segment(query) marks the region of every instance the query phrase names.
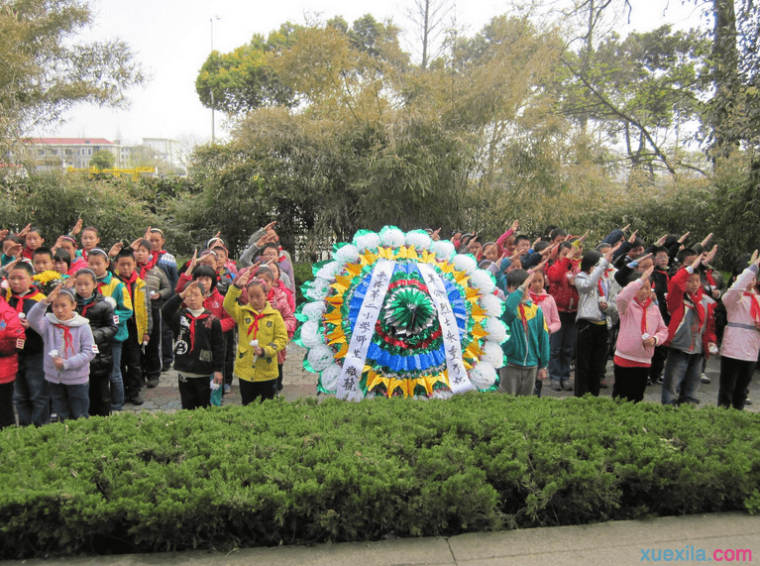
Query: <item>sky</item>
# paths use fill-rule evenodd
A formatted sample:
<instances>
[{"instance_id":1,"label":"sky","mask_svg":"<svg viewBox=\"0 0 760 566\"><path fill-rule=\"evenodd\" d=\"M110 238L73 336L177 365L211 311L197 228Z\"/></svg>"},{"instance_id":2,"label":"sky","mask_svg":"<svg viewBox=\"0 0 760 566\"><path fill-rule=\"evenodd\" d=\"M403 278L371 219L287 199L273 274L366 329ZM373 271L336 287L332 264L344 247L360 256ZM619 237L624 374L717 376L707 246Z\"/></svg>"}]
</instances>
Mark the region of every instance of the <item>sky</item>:
<instances>
[{"instance_id":1,"label":"sky","mask_svg":"<svg viewBox=\"0 0 760 566\"><path fill-rule=\"evenodd\" d=\"M91 0L94 17L93 27L82 31L82 40L110 40L118 38L129 44L148 77L146 84L128 92L131 103L127 110L100 109L94 106L80 106L65 115L66 122L58 128L35 132L40 137L100 137L112 140L119 139L127 145L139 144L143 138L168 138L193 143L202 143L211 139L211 111L202 106L195 91L195 79L211 48L213 25L213 48L221 52L228 52L248 42L255 33L266 35L287 21L303 24L315 19L326 20L340 14L349 23L369 12L378 20L392 19L397 26L411 28L411 23L405 13L414 0L311 0L275 0L270 3L247 0L131 0L127 2L112 0ZM628 23L627 13L615 18L614 29L623 37L632 31L645 31L670 22L678 29L687 29L700 23L699 13L693 2L678 0L632 0L633 9ZM473 35L494 17L510 11L511 2L488 0L459 0L455 13L458 26L463 26L466 34ZM216 137L224 139L223 116L216 112ZM413 52L413 34L408 33L401 38L407 51Z\"/></svg>"}]
</instances>

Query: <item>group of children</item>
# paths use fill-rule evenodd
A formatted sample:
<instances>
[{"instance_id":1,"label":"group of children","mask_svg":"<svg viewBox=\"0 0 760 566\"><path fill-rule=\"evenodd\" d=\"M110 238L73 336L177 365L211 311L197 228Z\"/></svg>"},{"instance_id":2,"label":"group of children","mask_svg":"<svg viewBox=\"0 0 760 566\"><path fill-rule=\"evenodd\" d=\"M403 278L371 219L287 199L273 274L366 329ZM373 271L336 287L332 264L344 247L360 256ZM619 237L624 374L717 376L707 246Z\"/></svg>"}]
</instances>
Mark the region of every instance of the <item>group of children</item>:
<instances>
[{"instance_id":1,"label":"group of children","mask_svg":"<svg viewBox=\"0 0 760 566\"><path fill-rule=\"evenodd\" d=\"M97 228L84 228L81 219L69 234L58 237L51 248L45 247L42 231L29 225L15 235L2 230L0 321L0 428L17 424L41 426L54 417L61 421L94 415L105 416L122 409L125 402L142 405L141 389L157 387L161 373L173 365L178 374L181 404L186 410L218 403L222 393L229 393L234 375L238 377L244 405L258 398L273 398L281 387L285 347L295 331L295 292L292 266L288 254L280 249L273 223L253 235L238 265L230 260L227 248L218 233L179 271L175 258L164 249L165 239L162 230L148 227L144 236L128 246L118 242L107 251L101 247Z\"/></svg>"},{"instance_id":2,"label":"group of children","mask_svg":"<svg viewBox=\"0 0 760 566\"><path fill-rule=\"evenodd\" d=\"M517 395L541 394L543 381L548 378L553 390L573 390L576 397L589 393L598 397L601 387L607 387L605 376L608 357L614 360L613 396L637 402L643 399L647 384L662 383L661 402L666 405L696 404L700 382L710 382L703 370L710 355L720 354L719 406L743 409L748 401L748 389L760 355L760 311L758 273L760 262L757 252L737 260L729 286L711 265L718 247L707 250L712 234L700 243L686 247L687 235L666 235L645 250L645 244L635 233L625 236L629 226L614 231L592 250L584 251L585 236L572 236L557 226L549 227L545 236L531 243L528 236L514 234L520 228L517 221L495 242L481 242L476 234L457 232L451 235L460 252L474 254L481 268L491 271L497 280L497 292L506 298L502 320L509 326L511 337L502 347L508 363L500 371L500 391ZM575 364L575 382L570 380L573 360Z\"/></svg>"}]
</instances>

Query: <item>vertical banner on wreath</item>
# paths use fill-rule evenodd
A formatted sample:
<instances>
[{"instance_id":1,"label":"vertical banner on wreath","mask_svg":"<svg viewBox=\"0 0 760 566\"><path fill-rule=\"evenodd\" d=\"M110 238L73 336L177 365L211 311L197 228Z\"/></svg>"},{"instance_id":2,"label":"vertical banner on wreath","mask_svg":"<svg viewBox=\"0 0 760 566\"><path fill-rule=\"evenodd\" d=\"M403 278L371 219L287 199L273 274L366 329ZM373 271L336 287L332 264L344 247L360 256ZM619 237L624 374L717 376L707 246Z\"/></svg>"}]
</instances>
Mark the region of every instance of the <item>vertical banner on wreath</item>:
<instances>
[{"instance_id":1,"label":"vertical banner on wreath","mask_svg":"<svg viewBox=\"0 0 760 566\"><path fill-rule=\"evenodd\" d=\"M368 350L390 281L396 263L385 259L379 259L374 270L365 296L353 329L349 349L344 360L336 394L338 399L359 400L364 396L359 387L359 383L362 375Z\"/></svg>"},{"instance_id":2,"label":"vertical banner on wreath","mask_svg":"<svg viewBox=\"0 0 760 566\"><path fill-rule=\"evenodd\" d=\"M445 286L440 276L436 272L433 265L418 263L417 267L424 279L429 290L431 298L438 314L438 319L441 330L445 349L449 383L449 387L453 393L463 393L474 388L468 376L464 365L459 330L454 312L451 306Z\"/></svg>"}]
</instances>

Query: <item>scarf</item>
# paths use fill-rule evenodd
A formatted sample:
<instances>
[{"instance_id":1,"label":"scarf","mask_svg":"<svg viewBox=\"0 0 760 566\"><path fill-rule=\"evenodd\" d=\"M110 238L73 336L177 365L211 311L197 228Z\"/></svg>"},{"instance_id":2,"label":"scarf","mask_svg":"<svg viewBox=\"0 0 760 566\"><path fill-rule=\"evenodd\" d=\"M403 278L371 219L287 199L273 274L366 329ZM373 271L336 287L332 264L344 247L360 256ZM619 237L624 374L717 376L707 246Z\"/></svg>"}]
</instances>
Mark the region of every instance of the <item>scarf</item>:
<instances>
[{"instance_id":1,"label":"scarf","mask_svg":"<svg viewBox=\"0 0 760 566\"><path fill-rule=\"evenodd\" d=\"M196 317L188 310L185 314L190 320L189 328L190 342L190 348L189 352L192 352L194 348L195 337L196 327L196 321L198 321L208 317L209 313L205 312L201 314Z\"/></svg>"},{"instance_id":2,"label":"scarf","mask_svg":"<svg viewBox=\"0 0 760 566\"><path fill-rule=\"evenodd\" d=\"M711 287L715 288L716 284L714 279L712 275L712 270L709 270L705 271L705 276L706 280Z\"/></svg>"},{"instance_id":3,"label":"scarf","mask_svg":"<svg viewBox=\"0 0 760 566\"><path fill-rule=\"evenodd\" d=\"M12 292L12 298L17 298L17 303L15 307L16 312L20 313L24 312L23 307L25 299L30 298L30 299L39 294L39 290L31 290L22 295L18 295Z\"/></svg>"},{"instance_id":4,"label":"scarf","mask_svg":"<svg viewBox=\"0 0 760 566\"><path fill-rule=\"evenodd\" d=\"M607 299L609 290L609 281L603 277L598 280L597 284L599 297L602 298ZM607 282L606 286L603 282ZM605 271L606 276L607 271Z\"/></svg>"},{"instance_id":5,"label":"scarf","mask_svg":"<svg viewBox=\"0 0 760 566\"><path fill-rule=\"evenodd\" d=\"M752 318L756 323L760 323L760 303L756 294L751 292L746 292L745 290L744 295L750 297L750 314Z\"/></svg>"},{"instance_id":6,"label":"scarf","mask_svg":"<svg viewBox=\"0 0 760 566\"><path fill-rule=\"evenodd\" d=\"M531 291L530 294L531 300L535 303L540 305L540 303L546 299L549 295L545 293L541 294L536 294Z\"/></svg>"},{"instance_id":7,"label":"scarf","mask_svg":"<svg viewBox=\"0 0 760 566\"><path fill-rule=\"evenodd\" d=\"M152 251L150 252L151 254L153 265L157 265L159 261L161 255L167 254L166 250L159 250L157 251Z\"/></svg>"},{"instance_id":8,"label":"scarf","mask_svg":"<svg viewBox=\"0 0 760 566\"><path fill-rule=\"evenodd\" d=\"M151 255L149 259L146 264L142 265L137 265L140 270L140 278L145 280L146 276L146 273L154 267L156 266L157 256Z\"/></svg>"},{"instance_id":9,"label":"scarf","mask_svg":"<svg viewBox=\"0 0 760 566\"><path fill-rule=\"evenodd\" d=\"M649 306L652 302L651 297L648 297L646 301L642 303L636 298L636 302L642 307L643 311L641 322L641 329L642 337L644 334L648 334L647 323L647 310Z\"/></svg>"},{"instance_id":10,"label":"scarf","mask_svg":"<svg viewBox=\"0 0 760 566\"><path fill-rule=\"evenodd\" d=\"M72 356L76 353L73 342L73 335L71 334L71 330L68 325L60 324L54 324L54 328L55 327L62 330L63 332L64 345L62 359L69 359L66 355L67 350L71 349Z\"/></svg>"},{"instance_id":11,"label":"scarf","mask_svg":"<svg viewBox=\"0 0 760 566\"><path fill-rule=\"evenodd\" d=\"M82 309L81 316L86 316L86 314L89 308L93 306L97 301L95 299L96 294L93 294L93 296L87 299L86 298L87 303L82 303Z\"/></svg>"},{"instance_id":12,"label":"scarf","mask_svg":"<svg viewBox=\"0 0 760 566\"><path fill-rule=\"evenodd\" d=\"M131 299L134 306L134 295L133 297L134 290L134 286L137 280L137 274L134 270L129 278L122 278L123 282L125 283Z\"/></svg>"},{"instance_id":13,"label":"scarf","mask_svg":"<svg viewBox=\"0 0 760 566\"><path fill-rule=\"evenodd\" d=\"M523 326L524 332L526 336L526 340L527 342L528 330L528 325L525 313L525 304L522 302L520 302L518 307L521 321Z\"/></svg>"},{"instance_id":14,"label":"scarf","mask_svg":"<svg viewBox=\"0 0 760 566\"><path fill-rule=\"evenodd\" d=\"M266 313L263 312L258 314L254 314L253 321L249 327L247 335L253 339L257 339L256 338L259 328L259 321L265 317Z\"/></svg>"}]
</instances>

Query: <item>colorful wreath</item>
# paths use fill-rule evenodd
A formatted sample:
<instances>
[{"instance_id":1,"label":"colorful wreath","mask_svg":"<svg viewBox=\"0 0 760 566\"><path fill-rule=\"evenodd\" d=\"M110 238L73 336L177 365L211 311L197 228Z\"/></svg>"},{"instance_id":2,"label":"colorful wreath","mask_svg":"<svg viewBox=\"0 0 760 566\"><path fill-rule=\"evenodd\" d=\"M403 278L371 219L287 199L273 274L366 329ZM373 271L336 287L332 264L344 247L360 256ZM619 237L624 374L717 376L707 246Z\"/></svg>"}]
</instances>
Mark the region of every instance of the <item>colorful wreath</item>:
<instances>
[{"instance_id":1,"label":"colorful wreath","mask_svg":"<svg viewBox=\"0 0 760 566\"><path fill-rule=\"evenodd\" d=\"M309 350L303 363L306 369L319 374L318 391L357 401L367 397L386 397L445 398L474 389L481 391L493 389L497 382L497 370L505 362L501 344L508 338L507 327L499 320L504 304L493 292L495 284L491 274L478 268L473 256L456 254L454 246L448 241L434 242L425 231L416 230L406 233L393 226L386 226L378 233L363 230L356 233L352 243L336 244L331 259L313 265L314 278L301 288L308 301L299 306L296 316L302 322L293 340Z\"/></svg>"}]
</instances>

